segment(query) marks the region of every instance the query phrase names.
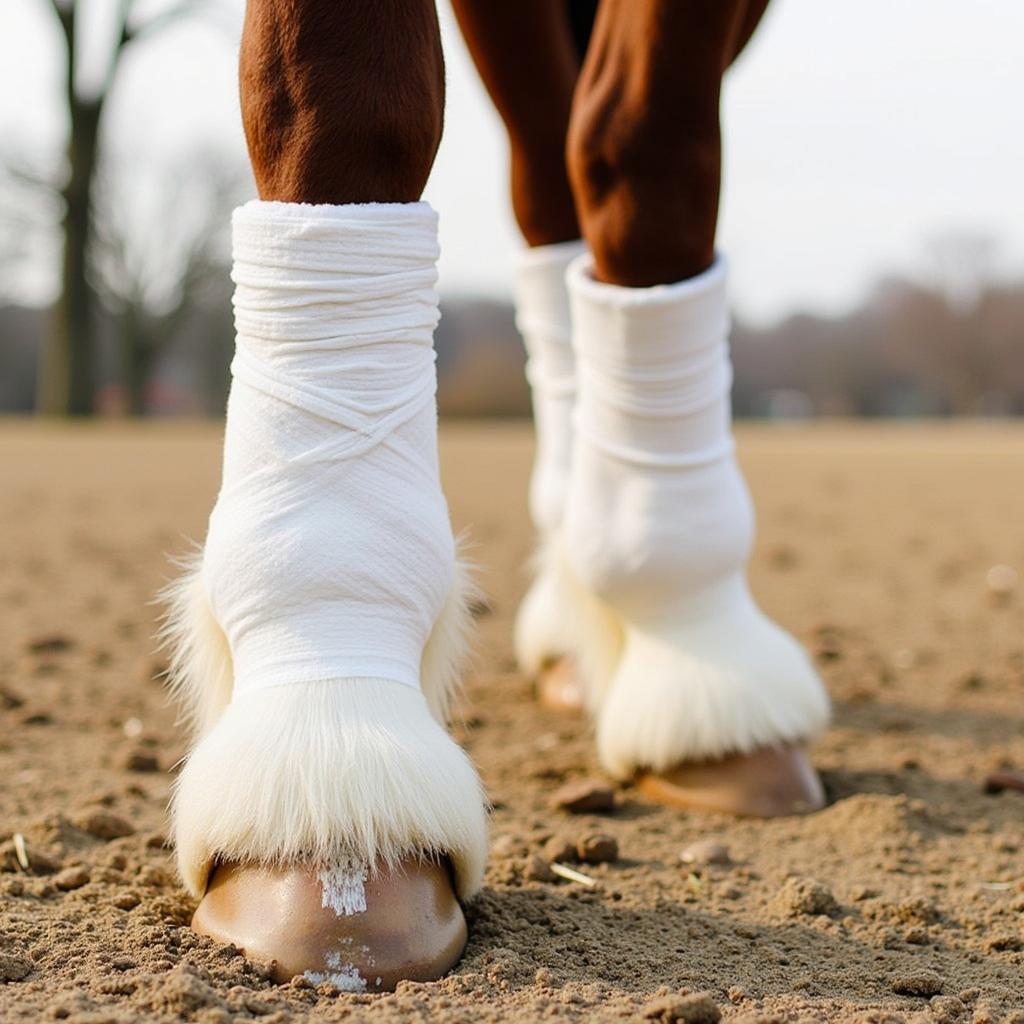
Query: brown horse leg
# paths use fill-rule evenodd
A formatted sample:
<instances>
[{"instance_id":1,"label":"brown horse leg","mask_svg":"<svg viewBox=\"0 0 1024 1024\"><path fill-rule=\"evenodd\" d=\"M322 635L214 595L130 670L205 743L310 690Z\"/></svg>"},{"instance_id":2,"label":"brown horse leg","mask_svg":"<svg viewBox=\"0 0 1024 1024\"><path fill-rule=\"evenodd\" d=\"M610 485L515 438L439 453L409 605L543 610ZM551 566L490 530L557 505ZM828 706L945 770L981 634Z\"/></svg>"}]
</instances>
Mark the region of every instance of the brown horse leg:
<instances>
[{"instance_id":1,"label":"brown horse leg","mask_svg":"<svg viewBox=\"0 0 1024 1024\"><path fill-rule=\"evenodd\" d=\"M722 75L734 56L747 9L746 0L603 0L576 90L568 141L569 172L584 234L590 244L599 280L635 287L681 280L701 272L712 263L719 197L721 162L719 103Z\"/></svg>"},{"instance_id":2,"label":"brown horse leg","mask_svg":"<svg viewBox=\"0 0 1024 1024\"><path fill-rule=\"evenodd\" d=\"M410 202L419 199L431 169L442 132L445 72L434 0L248 0L240 53L240 88L242 119L260 199L308 203Z\"/></svg>"},{"instance_id":3,"label":"brown horse leg","mask_svg":"<svg viewBox=\"0 0 1024 1024\"><path fill-rule=\"evenodd\" d=\"M588 365L588 343L599 350L590 369L604 383L579 398L581 431L606 446L586 449L574 468L575 508L567 511L568 534L583 538L575 550L583 572L591 565L611 604L620 594L630 614L626 645L597 722L601 758L617 772L637 771L641 791L667 805L763 816L813 809L824 800L820 784L798 743L823 723L826 703L813 672L791 643L766 626L747 596L742 576L750 529L742 483L727 454L708 455L729 441L721 275L704 275L696 291L640 291L701 276L714 262L721 165L719 106L722 75L755 29L766 3L755 0L602 0L574 98L568 144L569 172L582 229L593 256L593 278L635 293L578 282L577 352ZM596 534L602 495L610 499L609 524L639 508L644 536L635 555L633 533L625 532L622 579L616 576L614 525L601 552L588 562L587 526ZM772 724L774 711L753 712L747 697L726 696L729 687L748 685L756 696L762 675L783 691L792 713L785 729ZM695 726L694 716L710 705L718 709ZM731 756L687 755L688 749Z\"/></svg>"},{"instance_id":4,"label":"brown horse leg","mask_svg":"<svg viewBox=\"0 0 1024 1024\"><path fill-rule=\"evenodd\" d=\"M506 128L510 146L512 206L520 229L529 246L538 246L578 239L580 234L565 166L565 141L579 60L565 7L561 0L524 0L515 4L497 4L490 0L453 0L453 7L476 67Z\"/></svg>"},{"instance_id":5,"label":"brown horse leg","mask_svg":"<svg viewBox=\"0 0 1024 1024\"><path fill-rule=\"evenodd\" d=\"M410 203L420 198L441 136L444 95L443 63L434 0L249 0L241 48L240 77L243 122L259 194L263 200L297 204ZM192 923L195 931L242 948L252 957L270 962L274 977L281 982L302 973L315 982L328 981L343 989L378 991L393 989L400 980L432 980L456 962L466 942L466 925L447 863L416 855L361 876L317 863L258 863L222 861L214 865ZM203 780L216 789L217 778Z\"/></svg>"}]
</instances>

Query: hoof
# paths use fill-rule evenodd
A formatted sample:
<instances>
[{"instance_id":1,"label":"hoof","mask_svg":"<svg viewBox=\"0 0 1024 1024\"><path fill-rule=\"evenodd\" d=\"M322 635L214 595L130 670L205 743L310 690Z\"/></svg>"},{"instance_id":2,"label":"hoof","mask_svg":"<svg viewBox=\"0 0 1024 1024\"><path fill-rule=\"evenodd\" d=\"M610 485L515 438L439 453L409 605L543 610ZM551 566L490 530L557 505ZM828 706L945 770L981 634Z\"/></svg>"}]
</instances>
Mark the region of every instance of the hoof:
<instances>
[{"instance_id":1,"label":"hoof","mask_svg":"<svg viewBox=\"0 0 1024 1024\"><path fill-rule=\"evenodd\" d=\"M569 716L578 716L584 713L584 688L573 659L567 656L561 656L546 663L539 672L536 682L536 694L538 703L548 711Z\"/></svg>"},{"instance_id":2,"label":"hoof","mask_svg":"<svg viewBox=\"0 0 1024 1024\"><path fill-rule=\"evenodd\" d=\"M661 773L644 773L636 778L636 788L646 797L667 807L726 813L739 816L767 818L806 813L821 809L825 804L825 794L820 780L804 751L797 746L763 747L750 754L730 756L719 760L683 764Z\"/></svg>"},{"instance_id":3,"label":"hoof","mask_svg":"<svg viewBox=\"0 0 1024 1024\"><path fill-rule=\"evenodd\" d=\"M447 973L460 958L467 940L467 925L454 891L447 865L410 859L389 870L383 868L364 879L365 871L340 868L321 870L305 865L266 867L228 863L217 866L192 920L193 931L239 947L251 958L270 963L272 979L283 983L300 974L316 985L327 981L342 990L357 992L392 991L400 980L433 981Z\"/></svg>"}]
</instances>

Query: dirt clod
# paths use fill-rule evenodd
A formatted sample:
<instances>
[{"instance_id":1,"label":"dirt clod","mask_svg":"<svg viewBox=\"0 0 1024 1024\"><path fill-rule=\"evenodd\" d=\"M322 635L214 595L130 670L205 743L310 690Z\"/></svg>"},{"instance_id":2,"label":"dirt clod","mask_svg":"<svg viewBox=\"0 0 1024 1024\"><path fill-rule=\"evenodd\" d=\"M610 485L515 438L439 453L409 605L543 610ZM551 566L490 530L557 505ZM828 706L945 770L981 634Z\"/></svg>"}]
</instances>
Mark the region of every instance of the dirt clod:
<instances>
[{"instance_id":1,"label":"dirt clod","mask_svg":"<svg viewBox=\"0 0 1024 1024\"><path fill-rule=\"evenodd\" d=\"M35 969L32 961L24 956L0 952L0 983L16 982L24 979Z\"/></svg>"},{"instance_id":2,"label":"dirt clod","mask_svg":"<svg viewBox=\"0 0 1024 1024\"><path fill-rule=\"evenodd\" d=\"M808 916L831 915L838 911L838 905L830 889L822 883L810 878L789 878L778 895L777 903L784 912L790 916Z\"/></svg>"},{"instance_id":3,"label":"dirt clod","mask_svg":"<svg viewBox=\"0 0 1024 1024\"><path fill-rule=\"evenodd\" d=\"M541 854L546 863L559 862L575 862L577 855L576 843L573 839L560 835L556 835L547 840L542 849Z\"/></svg>"},{"instance_id":4,"label":"dirt clod","mask_svg":"<svg viewBox=\"0 0 1024 1024\"><path fill-rule=\"evenodd\" d=\"M90 881L90 872L82 866L73 866L60 871L52 880L57 889L66 892L81 888Z\"/></svg>"},{"instance_id":5,"label":"dirt clod","mask_svg":"<svg viewBox=\"0 0 1024 1024\"><path fill-rule=\"evenodd\" d=\"M943 981L940 975L931 969L918 969L894 975L891 980L891 987L894 992L901 995L928 997L939 994L943 987Z\"/></svg>"},{"instance_id":6,"label":"dirt clod","mask_svg":"<svg viewBox=\"0 0 1024 1024\"><path fill-rule=\"evenodd\" d=\"M660 1024L718 1024L721 1018L721 1012L709 992L679 995L670 995L658 997L644 1006L642 1014L645 1019L656 1021Z\"/></svg>"},{"instance_id":7,"label":"dirt clod","mask_svg":"<svg viewBox=\"0 0 1024 1024\"><path fill-rule=\"evenodd\" d=\"M97 838L108 841L114 839L133 835L135 831L134 827L124 819L111 812L97 808L84 811L74 818L74 824L83 831Z\"/></svg>"},{"instance_id":8,"label":"dirt clod","mask_svg":"<svg viewBox=\"0 0 1024 1024\"><path fill-rule=\"evenodd\" d=\"M124 758L123 765L126 770L143 773L158 772L160 768L159 758L151 752L143 749L131 750Z\"/></svg>"},{"instance_id":9,"label":"dirt clod","mask_svg":"<svg viewBox=\"0 0 1024 1024\"><path fill-rule=\"evenodd\" d=\"M70 650L74 645L74 641L69 637L58 634L54 634L35 638L29 641L26 646L29 651L34 654L41 654L60 653Z\"/></svg>"}]
</instances>

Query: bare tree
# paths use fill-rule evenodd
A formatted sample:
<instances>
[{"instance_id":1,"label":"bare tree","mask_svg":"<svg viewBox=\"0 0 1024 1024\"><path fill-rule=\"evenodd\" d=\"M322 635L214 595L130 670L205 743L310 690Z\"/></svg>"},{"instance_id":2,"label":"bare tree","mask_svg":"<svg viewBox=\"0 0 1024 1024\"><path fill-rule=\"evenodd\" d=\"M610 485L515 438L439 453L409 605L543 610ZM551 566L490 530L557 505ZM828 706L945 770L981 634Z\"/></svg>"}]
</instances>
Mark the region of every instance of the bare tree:
<instances>
[{"instance_id":1,"label":"bare tree","mask_svg":"<svg viewBox=\"0 0 1024 1024\"><path fill-rule=\"evenodd\" d=\"M198 155L177 166L155 166L148 177L133 169L134 191L120 187L111 169L103 170L98 177L94 197L96 236L90 263L90 282L115 323L120 381L124 388L129 412L135 416L146 412L146 395L156 363L207 300L221 302L229 261L229 243L225 211L235 205L242 187L241 175L232 171L213 155ZM123 170L125 161L116 161Z\"/></svg>"},{"instance_id":2,"label":"bare tree","mask_svg":"<svg viewBox=\"0 0 1024 1024\"><path fill-rule=\"evenodd\" d=\"M95 228L91 203L92 192L100 156L100 130L103 112L123 56L132 43L197 7L199 0L181 0L146 22L134 24L131 17L134 0L118 0L115 28L103 74L97 88L87 89L79 81L78 67L81 38L79 21L80 5L74 0L49 0L65 42L66 58L64 97L69 116L70 128L67 140L65 178L59 191L64 205L61 227L63 242L60 276L60 296L54 308L40 363L37 407L42 413L84 415L92 413L95 387L96 297L88 276L88 261Z\"/></svg>"}]
</instances>

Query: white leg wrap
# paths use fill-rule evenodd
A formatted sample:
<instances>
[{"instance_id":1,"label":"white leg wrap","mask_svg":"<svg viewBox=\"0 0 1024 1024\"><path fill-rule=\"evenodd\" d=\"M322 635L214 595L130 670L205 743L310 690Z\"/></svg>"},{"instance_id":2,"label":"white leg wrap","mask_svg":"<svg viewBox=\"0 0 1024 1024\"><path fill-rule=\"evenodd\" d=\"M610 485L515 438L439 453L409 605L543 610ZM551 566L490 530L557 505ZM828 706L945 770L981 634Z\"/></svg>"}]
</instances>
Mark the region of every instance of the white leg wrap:
<instances>
[{"instance_id":1,"label":"white leg wrap","mask_svg":"<svg viewBox=\"0 0 1024 1024\"><path fill-rule=\"evenodd\" d=\"M172 679L189 701L201 735L178 780L173 805L180 872L193 892L202 893L210 866L218 858L261 862L308 861L330 865L353 857L372 865L419 853L452 857L460 896L471 896L482 880L487 844L484 800L474 768L442 727L467 641L469 583L457 561L438 473L433 332L436 321L436 216L426 203L331 206L253 202L236 211L233 224L237 346L225 438L223 479L201 562L172 592L166 631L173 645Z\"/></svg>"},{"instance_id":2,"label":"white leg wrap","mask_svg":"<svg viewBox=\"0 0 1024 1024\"><path fill-rule=\"evenodd\" d=\"M720 261L702 275L678 284L636 290L596 283L585 258L574 262L568 273L576 349L578 392L571 482L562 533L563 550L571 572L599 605L620 620L623 642L615 657L587 674L591 705L598 709L598 750L604 766L622 778L641 768L664 769L683 761L714 757L776 743L806 739L826 723L829 707L822 685L801 647L760 612L746 587L745 568L753 538L753 508L733 454L729 404L731 382L724 264Z\"/></svg>"},{"instance_id":3,"label":"white leg wrap","mask_svg":"<svg viewBox=\"0 0 1024 1024\"><path fill-rule=\"evenodd\" d=\"M513 642L520 667L532 676L550 659L569 652L576 633L564 612L570 601L558 563L558 549L553 542L561 522L569 478L572 443L572 412L576 394L575 363L571 339L571 322L565 274L571 261L586 252L584 242L577 241L524 249L517 258L514 276L514 292L517 324L527 349L527 370L533 405L536 448L529 494L530 512L539 541L533 567L534 579L518 611Z\"/></svg>"}]
</instances>

